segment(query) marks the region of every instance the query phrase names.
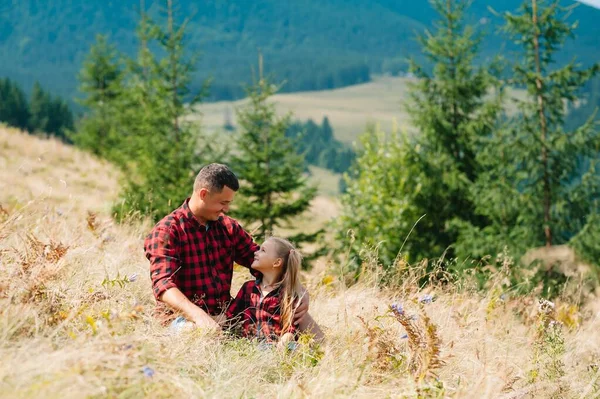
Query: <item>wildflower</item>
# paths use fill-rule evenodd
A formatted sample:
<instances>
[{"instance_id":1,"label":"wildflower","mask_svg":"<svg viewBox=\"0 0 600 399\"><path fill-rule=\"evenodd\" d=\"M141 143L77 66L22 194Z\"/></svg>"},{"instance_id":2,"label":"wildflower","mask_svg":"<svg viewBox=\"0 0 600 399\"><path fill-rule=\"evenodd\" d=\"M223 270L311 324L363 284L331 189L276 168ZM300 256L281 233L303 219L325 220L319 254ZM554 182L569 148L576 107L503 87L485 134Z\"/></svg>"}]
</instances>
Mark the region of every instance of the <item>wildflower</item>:
<instances>
[{"instance_id":1,"label":"wildflower","mask_svg":"<svg viewBox=\"0 0 600 399\"><path fill-rule=\"evenodd\" d=\"M135 282L137 280L138 276L137 272L132 274L127 277L127 280L130 282Z\"/></svg>"},{"instance_id":2,"label":"wildflower","mask_svg":"<svg viewBox=\"0 0 600 399\"><path fill-rule=\"evenodd\" d=\"M406 339L409 337L407 336L409 335L405 334L401 336L401 339Z\"/></svg>"},{"instance_id":3,"label":"wildflower","mask_svg":"<svg viewBox=\"0 0 600 399\"><path fill-rule=\"evenodd\" d=\"M544 299L540 299L538 309L540 312L548 314L554 311L555 307L554 303L550 301Z\"/></svg>"},{"instance_id":4,"label":"wildflower","mask_svg":"<svg viewBox=\"0 0 600 399\"><path fill-rule=\"evenodd\" d=\"M419 302L423 303L424 304L429 304L433 302L434 298L432 295L428 294L425 294L419 298Z\"/></svg>"},{"instance_id":5,"label":"wildflower","mask_svg":"<svg viewBox=\"0 0 600 399\"><path fill-rule=\"evenodd\" d=\"M395 303L391 305L390 306L390 307L395 314L400 315L404 315L404 311L403 306L399 303Z\"/></svg>"},{"instance_id":6,"label":"wildflower","mask_svg":"<svg viewBox=\"0 0 600 399\"><path fill-rule=\"evenodd\" d=\"M507 298L507 295L504 293L500 295L499 299L503 302L505 302Z\"/></svg>"},{"instance_id":7,"label":"wildflower","mask_svg":"<svg viewBox=\"0 0 600 399\"><path fill-rule=\"evenodd\" d=\"M549 327L553 327L558 328L562 326L563 324L562 322L555 320L551 320L549 324Z\"/></svg>"},{"instance_id":8,"label":"wildflower","mask_svg":"<svg viewBox=\"0 0 600 399\"><path fill-rule=\"evenodd\" d=\"M146 377L151 378L152 378L155 373L155 371L151 368L148 366L144 366L142 369L142 371Z\"/></svg>"}]
</instances>

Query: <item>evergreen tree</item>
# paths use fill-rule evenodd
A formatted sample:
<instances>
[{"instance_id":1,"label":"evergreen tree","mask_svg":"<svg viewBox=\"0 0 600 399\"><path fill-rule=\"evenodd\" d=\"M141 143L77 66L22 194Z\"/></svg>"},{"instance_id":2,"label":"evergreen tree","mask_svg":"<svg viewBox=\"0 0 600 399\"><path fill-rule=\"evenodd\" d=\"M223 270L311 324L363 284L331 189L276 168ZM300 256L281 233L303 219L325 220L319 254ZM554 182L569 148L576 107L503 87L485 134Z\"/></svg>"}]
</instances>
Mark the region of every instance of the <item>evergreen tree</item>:
<instances>
[{"instance_id":1,"label":"evergreen tree","mask_svg":"<svg viewBox=\"0 0 600 399\"><path fill-rule=\"evenodd\" d=\"M56 137L67 143L71 143L70 137L74 127L73 115L67 103L63 100L57 97L53 98L48 97L49 103L47 106L48 110L48 117L46 127L46 133Z\"/></svg>"},{"instance_id":2,"label":"evergreen tree","mask_svg":"<svg viewBox=\"0 0 600 399\"><path fill-rule=\"evenodd\" d=\"M390 142L381 139L370 142L373 149L364 153L369 160L359 159L354 175L362 183L347 182L348 189L344 202L348 221L342 229L354 224L357 249L375 239L383 243L378 252L388 264L394 259L415 222L419 221L403 248L410 260L453 254L451 246L455 241L457 233L450 227L453 220L468 220L479 226L482 217L475 215L469 189L480 171L475 155L479 138L489 135L495 124L501 101L499 95L490 100L485 99L496 82L486 65L478 68L473 66L480 40L471 27L464 25L463 18L469 1L435 0L431 3L441 17L433 33L427 32L420 40L424 54L434 67L431 75L412 61L410 70L420 79L411 88L411 101L407 107L413 123L420 132L414 140L405 142L403 151L394 148L378 149L378 145L392 146ZM356 212L356 199L384 201L381 206L368 207L369 212L362 213ZM394 167L386 167L390 156L399 157ZM381 165L375 163L374 153L380 155ZM380 187L374 188L368 186L368 179ZM397 213L400 217L391 214L394 206L398 206ZM384 198L397 197L397 202ZM378 173L387 175L377 178Z\"/></svg>"},{"instance_id":3,"label":"evergreen tree","mask_svg":"<svg viewBox=\"0 0 600 399\"><path fill-rule=\"evenodd\" d=\"M464 24L465 11L471 2L464 0L432 0L432 5L441 17L434 33L428 32L419 39L425 56L434 67L431 75L413 61L409 69L419 80L411 86L410 101L407 107L413 124L420 132L407 155L407 162L413 163L418 174L414 207L418 209L417 213L425 216L416 227L411 239L410 256L412 260L428 257L454 256L452 245L456 240L457 233L451 226L453 220L465 220L479 226L483 221L481 216L475 214L469 190L481 169L476 159L477 147L480 138L488 136L494 127L501 107L501 94L487 100L487 96L497 83L492 73L496 70L494 65L475 67L474 60L478 53L481 36L475 33L472 27Z\"/></svg>"},{"instance_id":4,"label":"evergreen tree","mask_svg":"<svg viewBox=\"0 0 600 399\"><path fill-rule=\"evenodd\" d=\"M490 99L485 99L497 83L492 74L495 69L491 66L473 67L480 40L471 27L464 25L464 13L470 2L459 0L433 0L432 5L442 18L437 22L435 33L427 32L420 40L424 54L433 66L431 74L411 61L411 71L420 79L411 86L410 103L407 107L414 126L420 131L414 139L403 138L401 142L392 141L379 132L369 130L362 142L365 148L346 179L346 192L343 197L343 216L337 230L341 242L349 229L353 230L355 239L350 252L360 259L360 251L365 245L377 248L378 253L385 266L390 266L400 251L412 261L445 255L449 257L454 255L452 247L458 234L452 225L458 220L466 220L477 226L485 220L474 212L474 205L470 196L470 187L481 171L476 155L480 139L489 135L495 125L501 105L500 91Z\"/></svg>"},{"instance_id":5,"label":"evergreen tree","mask_svg":"<svg viewBox=\"0 0 600 399\"><path fill-rule=\"evenodd\" d=\"M119 56L114 46L109 44L105 36L98 35L94 44L84 62L79 78L80 85L79 90L85 96L78 102L88 110L81 122L77 133L72 137L75 144L97 155L114 161L119 157L115 156L119 151L119 137L117 129L117 115L121 111L118 106L123 82L123 72Z\"/></svg>"},{"instance_id":6,"label":"evergreen tree","mask_svg":"<svg viewBox=\"0 0 600 399\"><path fill-rule=\"evenodd\" d=\"M136 211L140 211L156 220L168 213L189 195L195 175L205 154L211 154L210 162L221 155L207 142L199 145L200 133L197 125L184 121L190 110L184 103L189 94L190 77L193 70L194 60L187 59L184 53L184 36L186 23L176 26L172 0L167 0L166 5L166 28L157 24L143 13L138 31L141 47L137 60L128 61L127 81L119 103L121 108L118 125L123 145L123 167L127 169L126 185L121 203L114 208L119 217ZM150 50L155 44L164 58L158 58ZM192 105L203 94L191 97Z\"/></svg>"},{"instance_id":7,"label":"evergreen tree","mask_svg":"<svg viewBox=\"0 0 600 399\"><path fill-rule=\"evenodd\" d=\"M29 110L30 114L29 123L29 130L32 132L45 134L57 137L66 142L70 142L68 132L74 130L74 120L72 112L66 102L58 97L54 98L42 88L40 84L36 82L33 88L29 104Z\"/></svg>"},{"instance_id":8,"label":"evergreen tree","mask_svg":"<svg viewBox=\"0 0 600 399\"><path fill-rule=\"evenodd\" d=\"M415 163L410 162L407 153L410 144L406 136L401 136L395 130L388 135L374 126L369 126L366 132L359 139L360 145L355 164L344 177L342 187L344 193L341 198L342 210L334 225L339 246L337 250L342 253L351 255L348 261L351 270L358 274L361 261L361 251L366 248L376 249L380 260L386 268L392 265L399 251L411 252L412 240L406 240L413 225L421 216L415 204L418 171Z\"/></svg>"},{"instance_id":9,"label":"evergreen tree","mask_svg":"<svg viewBox=\"0 0 600 399\"><path fill-rule=\"evenodd\" d=\"M481 256L500 252L507 244L514 255L519 256L534 247L570 244L583 251L583 255L596 262L600 262L600 246L590 242L589 237L600 237L598 225L600 190L600 170L599 165L600 135L590 116L587 122L572 131L564 128L566 104L574 102L581 87L600 69L598 64L586 69L579 69L574 61L562 67L554 66L555 56L567 39L572 37L576 24L567 23L563 17L570 10L560 7L558 0L551 3L544 0L526 0L517 14L506 13L505 30L522 49L520 60L513 67L513 85L527 89L527 99L515 101L520 113L492 136L479 157L486 171L479 176L473 195L478 213L490 221L484 227L464 224L458 246L459 252L465 255Z\"/></svg>"},{"instance_id":10,"label":"evergreen tree","mask_svg":"<svg viewBox=\"0 0 600 399\"><path fill-rule=\"evenodd\" d=\"M244 182L240 188L240 195L236 201L238 205L234 214L246 222L261 221L257 233L261 238L268 234L278 233L276 229L285 225L291 217L296 216L308 209L311 201L316 196L316 188L308 185L305 177L303 177L304 163L303 157L298 154L292 140L285 135L290 123L290 116L278 117L273 104L267 101L276 91L276 87L261 76L259 82L248 88L249 105L238 111L237 117L239 129L236 145L237 150L232 161L237 174ZM290 239L297 242L314 240L315 234L301 234Z\"/></svg>"},{"instance_id":11,"label":"evergreen tree","mask_svg":"<svg viewBox=\"0 0 600 399\"><path fill-rule=\"evenodd\" d=\"M41 132L48 133L48 125L50 117L50 104L51 100L49 95L44 91L39 82L35 82L30 99L30 131L35 132Z\"/></svg>"},{"instance_id":12,"label":"evergreen tree","mask_svg":"<svg viewBox=\"0 0 600 399\"><path fill-rule=\"evenodd\" d=\"M0 121L12 126L25 130L29 128L29 106L24 92L18 85L7 78L0 80Z\"/></svg>"}]
</instances>

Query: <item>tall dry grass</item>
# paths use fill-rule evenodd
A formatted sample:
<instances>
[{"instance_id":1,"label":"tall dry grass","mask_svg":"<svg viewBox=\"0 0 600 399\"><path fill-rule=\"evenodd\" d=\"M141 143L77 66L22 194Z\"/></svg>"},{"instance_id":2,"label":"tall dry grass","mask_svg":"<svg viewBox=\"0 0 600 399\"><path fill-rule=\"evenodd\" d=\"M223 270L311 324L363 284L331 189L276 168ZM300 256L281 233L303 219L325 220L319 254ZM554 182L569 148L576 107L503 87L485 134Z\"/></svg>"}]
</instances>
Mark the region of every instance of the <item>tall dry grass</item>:
<instances>
[{"instance_id":1,"label":"tall dry grass","mask_svg":"<svg viewBox=\"0 0 600 399\"><path fill-rule=\"evenodd\" d=\"M321 347L310 343L306 336L298 350L284 354L255 344L193 329L176 335L156 323L150 315L153 304L147 263L142 252L142 240L150 224L114 225L108 213L117 191L117 173L107 164L54 141L35 138L0 127L0 392L0 398L115 397L402 397L526 398L549 397L595 398L600 396L599 364L600 360L600 300L591 297L581 306L556 302L553 307L541 306L535 297L517 297L505 289L501 271L491 277L489 292L475 292L467 283L419 286L422 270L399 262L396 278L388 289L379 288L383 273L375 259L365 266L360 283L348 287L343 280L343 265L327 264L302 277L311 294L311 313L324 329L328 340ZM249 275L241 270L235 274L235 288Z\"/></svg>"}]
</instances>

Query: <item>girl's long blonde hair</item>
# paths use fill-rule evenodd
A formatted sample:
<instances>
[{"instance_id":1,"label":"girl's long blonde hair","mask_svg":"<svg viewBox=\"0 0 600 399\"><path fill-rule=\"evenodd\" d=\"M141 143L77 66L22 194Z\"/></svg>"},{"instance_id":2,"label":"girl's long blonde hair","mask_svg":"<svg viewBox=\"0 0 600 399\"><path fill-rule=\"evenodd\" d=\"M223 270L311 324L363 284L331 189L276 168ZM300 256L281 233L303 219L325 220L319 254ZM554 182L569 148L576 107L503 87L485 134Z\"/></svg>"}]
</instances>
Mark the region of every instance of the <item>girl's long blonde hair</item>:
<instances>
[{"instance_id":1,"label":"girl's long blonde hair","mask_svg":"<svg viewBox=\"0 0 600 399\"><path fill-rule=\"evenodd\" d=\"M295 310L300 301L302 295L301 286L299 279L299 271L301 267L303 256L288 240L278 237L269 237L268 239L275 243L276 255L281 258L283 263L282 268L281 280L279 283L280 290L281 312L281 321L282 325L281 334L287 332L293 322L293 318Z\"/></svg>"}]
</instances>

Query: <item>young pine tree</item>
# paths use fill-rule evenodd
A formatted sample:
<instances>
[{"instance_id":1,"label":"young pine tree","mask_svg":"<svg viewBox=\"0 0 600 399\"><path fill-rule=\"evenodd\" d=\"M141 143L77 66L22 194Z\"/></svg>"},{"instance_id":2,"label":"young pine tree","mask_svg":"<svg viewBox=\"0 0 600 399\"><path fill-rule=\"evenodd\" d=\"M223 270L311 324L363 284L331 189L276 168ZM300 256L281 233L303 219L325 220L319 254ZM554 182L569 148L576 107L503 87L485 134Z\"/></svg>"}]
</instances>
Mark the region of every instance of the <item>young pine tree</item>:
<instances>
[{"instance_id":1,"label":"young pine tree","mask_svg":"<svg viewBox=\"0 0 600 399\"><path fill-rule=\"evenodd\" d=\"M27 130L29 126L29 108L26 96L22 89L14 82L7 78L3 79L0 79L0 122L4 122L10 126L16 127L25 130Z\"/></svg>"},{"instance_id":2,"label":"young pine tree","mask_svg":"<svg viewBox=\"0 0 600 399\"><path fill-rule=\"evenodd\" d=\"M247 89L249 104L237 112L238 134L235 153L232 158L232 165L238 175L243 181L234 214L246 222L260 221L260 225L256 234L261 237L270 234L278 234L275 229L282 226L292 217L300 214L309 208L310 203L316 194L316 188L308 185L305 177L303 177L304 165L303 157L299 155L292 139L285 135L290 123L290 116L280 117L276 115L274 105L268 102L270 97L276 92L276 87L263 78L261 73L260 81ZM289 238L297 243L314 240L315 235L307 232Z\"/></svg>"},{"instance_id":3,"label":"young pine tree","mask_svg":"<svg viewBox=\"0 0 600 399\"><path fill-rule=\"evenodd\" d=\"M30 124L29 128L31 132L39 132L48 133L48 125L50 117L50 104L51 100L49 94L44 91L39 82L35 82L30 99Z\"/></svg>"},{"instance_id":4,"label":"young pine tree","mask_svg":"<svg viewBox=\"0 0 600 399\"><path fill-rule=\"evenodd\" d=\"M81 122L77 133L71 137L75 144L97 155L115 161L119 158L115 155L120 151L120 138L117 123L118 119L117 115L120 111L119 103L123 78L123 69L116 48L107 42L106 36L98 35L94 44L85 60L78 78L80 83L79 90L85 96L78 102L85 107L87 112Z\"/></svg>"},{"instance_id":5,"label":"young pine tree","mask_svg":"<svg viewBox=\"0 0 600 399\"><path fill-rule=\"evenodd\" d=\"M432 0L431 4L441 17L434 33L427 32L420 39L423 53L434 67L430 74L412 61L411 70L419 80L411 86L411 100L407 107L413 124L418 130L418 134L408 153L408 162L413 163L418 174L416 181L414 205L419 215L426 215L417 225L411 237L410 256L414 261L423 257L454 256L453 245L458 235L452 224L457 220L462 220L478 226L485 220L474 212L474 205L470 195L470 187L481 171L476 155L480 139L489 135L496 125L501 106L501 93L494 77L495 65L474 66L481 38L470 26L464 24L465 11L470 4L468 0ZM490 99L488 95L493 92L494 96Z\"/></svg>"},{"instance_id":6,"label":"young pine tree","mask_svg":"<svg viewBox=\"0 0 600 399\"><path fill-rule=\"evenodd\" d=\"M342 212L335 222L336 241L341 244L338 250L350 256L347 261L351 272L358 273L360 269L361 251L365 249L376 249L382 264L387 267L392 265L400 249L405 253L411 251L412 241L406 239L413 225L420 216L414 204L416 176L418 172L407 156L407 149L410 145L408 139L395 130L390 134L381 131L375 126L369 126L359 140L360 144L355 162L348 173L344 175L344 193L341 198Z\"/></svg>"},{"instance_id":7,"label":"young pine tree","mask_svg":"<svg viewBox=\"0 0 600 399\"><path fill-rule=\"evenodd\" d=\"M597 223L600 209L600 133L590 117L587 122L572 130L565 130L564 122L567 105L574 102L581 87L600 69L598 64L586 69L579 68L574 61L562 67L554 65L554 56L572 35L577 23L567 23L564 17L569 11L561 6L558 1L526 0L517 14L505 13L506 24L504 29L521 49L520 58L513 68L513 85L526 89L527 99L515 100L520 113L492 136L479 157L486 170L479 177L474 194L478 213L490 222L484 227L465 225L457 247L462 254L479 256L498 253L507 244L515 256L523 255L529 248L565 244L570 244L581 250L581 254L596 262L600 262L600 247L597 243L600 233Z\"/></svg>"},{"instance_id":8,"label":"young pine tree","mask_svg":"<svg viewBox=\"0 0 600 399\"><path fill-rule=\"evenodd\" d=\"M124 166L128 171L122 202L114 208L119 217L136 210L157 220L167 214L189 196L195 174L206 154L211 154L211 161L219 156L208 143L199 143L200 133L198 126L184 120L190 111L187 101L192 104L203 95L189 96L189 87L194 61L185 56L184 36L186 23L178 26L175 22L173 1L167 0L166 5L166 28L157 24L143 13L138 30L141 46L137 60L128 62L126 89L122 94L119 126L123 133ZM150 49L157 46L162 58L158 58Z\"/></svg>"},{"instance_id":9,"label":"young pine tree","mask_svg":"<svg viewBox=\"0 0 600 399\"><path fill-rule=\"evenodd\" d=\"M66 142L70 142L69 137L69 132L73 130L74 126L73 114L66 102L58 97L53 97L42 88L40 84L36 82L33 88L29 106L30 117L29 122L29 130L32 132L45 134L57 137Z\"/></svg>"},{"instance_id":10,"label":"young pine tree","mask_svg":"<svg viewBox=\"0 0 600 399\"><path fill-rule=\"evenodd\" d=\"M363 245L378 246L379 254L387 267L393 261L401 248L411 261L453 254L452 247L458 234L450 226L456 220L466 220L476 225L483 223L482 216L474 214L474 205L470 196L470 187L481 171L476 156L479 140L492 132L501 106L501 97L497 91L490 99L489 94L496 84L488 66L475 67L474 62L480 40L471 27L464 25L464 14L469 2L460 0L433 0L432 5L441 17L437 23L435 32L427 32L420 40L423 52L432 66L432 71L428 72L413 62L410 69L419 78L411 87L410 103L407 107L413 124L418 130L416 136L401 143L392 143L387 139L375 137L363 139L363 145L368 144L346 182L347 190L344 200L344 222L338 234L341 240L349 229L353 229L356 239L352 250L357 255Z\"/></svg>"}]
</instances>

